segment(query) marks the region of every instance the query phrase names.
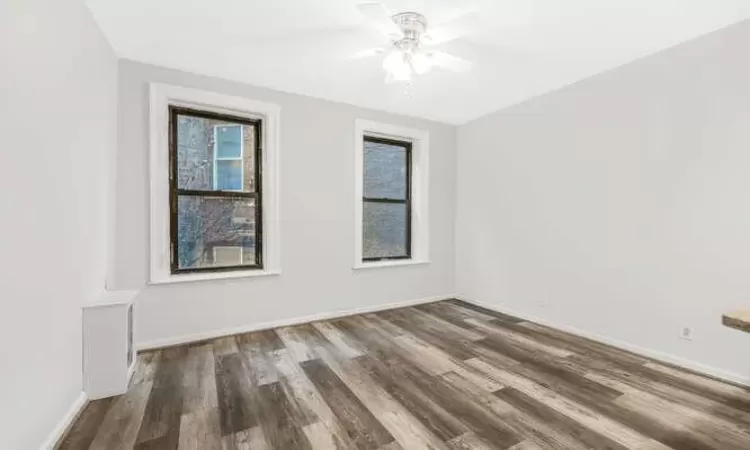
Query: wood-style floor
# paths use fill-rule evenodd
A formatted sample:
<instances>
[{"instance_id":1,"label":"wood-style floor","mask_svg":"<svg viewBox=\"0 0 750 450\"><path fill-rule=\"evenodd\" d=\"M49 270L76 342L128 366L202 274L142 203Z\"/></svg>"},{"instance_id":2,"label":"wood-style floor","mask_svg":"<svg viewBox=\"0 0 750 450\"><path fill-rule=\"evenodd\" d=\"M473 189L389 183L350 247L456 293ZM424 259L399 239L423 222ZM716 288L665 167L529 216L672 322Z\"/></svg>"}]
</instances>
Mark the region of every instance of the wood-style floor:
<instances>
[{"instance_id":1,"label":"wood-style floor","mask_svg":"<svg viewBox=\"0 0 750 450\"><path fill-rule=\"evenodd\" d=\"M124 396L90 402L62 444L63 449L423 449L517 449L750 449L750 393L745 389L683 371L630 353L457 301L445 302L235 336L141 354L131 389Z\"/></svg>"}]
</instances>

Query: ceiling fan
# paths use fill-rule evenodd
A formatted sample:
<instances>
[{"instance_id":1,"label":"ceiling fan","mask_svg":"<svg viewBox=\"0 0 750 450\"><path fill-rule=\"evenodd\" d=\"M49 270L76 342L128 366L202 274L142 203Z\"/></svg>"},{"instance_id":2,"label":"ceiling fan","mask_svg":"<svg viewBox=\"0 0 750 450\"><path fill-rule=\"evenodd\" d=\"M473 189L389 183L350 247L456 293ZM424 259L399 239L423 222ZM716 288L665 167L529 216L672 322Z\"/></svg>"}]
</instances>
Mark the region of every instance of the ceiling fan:
<instances>
[{"instance_id":1,"label":"ceiling fan","mask_svg":"<svg viewBox=\"0 0 750 450\"><path fill-rule=\"evenodd\" d=\"M391 45L358 52L355 56L359 58L386 54L383 63L383 68L386 72L386 82L411 82L414 75L424 74L432 68L437 67L457 72L465 72L471 69L472 62L445 52L431 49L432 47L451 41L461 36L462 32L460 24L472 17L470 14L436 28L428 30L428 21L422 14L415 12L406 12L390 14L383 4L376 2L365 2L358 5L359 11L377 28L391 40Z\"/></svg>"}]
</instances>

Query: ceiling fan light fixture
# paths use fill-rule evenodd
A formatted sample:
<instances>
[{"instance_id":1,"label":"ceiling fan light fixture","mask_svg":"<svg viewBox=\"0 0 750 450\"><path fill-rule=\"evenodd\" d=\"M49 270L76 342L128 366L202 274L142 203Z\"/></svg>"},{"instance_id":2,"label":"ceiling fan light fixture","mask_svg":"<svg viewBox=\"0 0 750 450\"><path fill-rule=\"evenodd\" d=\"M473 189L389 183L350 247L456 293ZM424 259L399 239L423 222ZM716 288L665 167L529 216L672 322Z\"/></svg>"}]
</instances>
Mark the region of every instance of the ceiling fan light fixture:
<instances>
[{"instance_id":1,"label":"ceiling fan light fixture","mask_svg":"<svg viewBox=\"0 0 750 450\"><path fill-rule=\"evenodd\" d=\"M383 4L376 1L369 0L359 4L359 9L365 17L388 36L391 41L391 50L383 59L382 66L386 73L386 82L405 82L410 83L414 76L424 74L434 67L460 72L464 72L470 69L472 63L444 52L424 48L436 43L435 36L429 35L432 39L428 38L428 23L424 15L413 11L403 12L391 15ZM442 38L438 37L437 42L445 42L461 37L459 32L447 33L452 30L443 26ZM355 57L372 56L378 54L380 49L360 52ZM437 28L438 36L441 28Z\"/></svg>"},{"instance_id":2,"label":"ceiling fan light fixture","mask_svg":"<svg viewBox=\"0 0 750 450\"><path fill-rule=\"evenodd\" d=\"M407 54L400 51L393 51L386 56L383 61L383 68L386 72L388 76L388 79L395 81L411 81L412 70L407 59Z\"/></svg>"},{"instance_id":3,"label":"ceiling fan light fixture","mask_svg":"<svg viewBox=\"0 0 750 450\"><path fill-rule=\"evenodd\" d=\"M412 54L410 58L412 67L415 73L419 75L423 74L427 72L431 69L432 65L429 57L426 53L422 52L417 52Z\"/></svg>"}]
</instances>

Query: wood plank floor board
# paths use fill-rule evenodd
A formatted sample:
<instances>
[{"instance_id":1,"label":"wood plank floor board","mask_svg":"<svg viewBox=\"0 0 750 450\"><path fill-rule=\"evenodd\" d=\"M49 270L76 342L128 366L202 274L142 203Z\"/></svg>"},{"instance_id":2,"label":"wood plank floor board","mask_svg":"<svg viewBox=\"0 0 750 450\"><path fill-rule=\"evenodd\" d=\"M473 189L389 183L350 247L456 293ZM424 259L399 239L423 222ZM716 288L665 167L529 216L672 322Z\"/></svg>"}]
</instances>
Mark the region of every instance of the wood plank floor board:
<instances>
[{"instance_id":1,"label":"wood plank floor board","mask_svg":"<svg viewBox=\"0 0 750 450\"><path fill-rule=\"evenodd\" d=\"M638 367L616 368L621 374L631 374L631 377L640 377L647 380L680 389L682 391L718 404L722 405L722 409L730 408L736 411L741 411L747 414L750 413L750 389L720 382L685 371L676 369L656 363L647 363ZM589 360L589 364L600 369L612 370L612 366L602 361L593 361ZM747 421L748 416L743 414L743 420Z\"/></svg>"},{"instance_id":2,"label":"wood plank floor board","mask_svg":"<svg viewBox=\"0 0 750 450\"><path fill-rule=\"evenodd\" d=\"M446 381L461 392L465 392L471 399L473 403L482 405L499 419L505 427L512 431L519 441L528 440L543 449L552 450L560 448L581 448L580 444L563 431L550 427L533 417L515 408L496 396L488 396L477 386L457 374L448 373L440 376ZM495 393L502 392L503 388Z\"/></svg>"},{"instance_id":3,"label":"wood plank floor board","mask_svg":"<svg viewBox=\"0 0 750 450\"><path fill-rule=\"evenodd\" d=\"M59 448L64 450L82 448L89 448L101 426L108 410L116 399L112 397L103 399L95 400L88 403L74 424L68 432L67 436L61 443Z\"/></svg>"},{"instance_id":4,"label":"wood plank floor board","mask_svg":"<svg viewBox=\"0 0 750 450\"><path fill-rule=\"evenodd\" d=\"M133 376L130 382L130 386L132 386L143 382L152 381L160 360L162 352L157 350L139 354L136 360L136 364Z\"/></svg>"},{"instance_id":5,"label":"wood plank floor board","mask_svg":"<svg viewBox=\"0 0 750 450\"><path fill-rule=\"evenodd\" d=\"M416 306L414 308L439 318L444 321L452 324L457 327L482 335L482 333L477 331L474 326L467 322L466 319L472 318L476 317L469 314L462 314L459 310L444 302L437 303L432 303Z\"/></svg>"},{"instance_id":6,"label":"wood plank floor board","mask_svg":"<svg viewBox=\"0 0 750 450\"><path fill-rule=\"evenodd\" d=\"M586 403L612 401L622 395L622 393L607 385L600 383L595 380L581 376L570 371L549 365L534 363L516 365L509 367L508 371L522 376L571 399Z\"/></svg>"},{"instance_id":7,"label":"wood plank floor board","mask_svg":"<svg viewBox=\"0 0 750 450\"><path fill-rule=\"evenodd\" d=\"M459 300L453 299L446 302L453 305L466 310L470 310L484 315L489 316L497 320L508 323L518 323L524 321L522 319L492 310L483 307Z\"/></svg>"},{"instance_id":8,"label":"wood plank floor board","mask_svg":"<svg viewBox=\"0 0 750 450\"><path fill-rule=\"evenodd\" d=\"M369 356L362 356L357 360L371 375L378 384L395 399L401 403L418 420L431 432L440 439L446 442L465 433L469 430L453 415L435 402L431 397L429 393L424 391L418 381L412 376L414 372L404 367L407 363L395 357L387 359L376 359Z\"/></svg>"},{"instance_id":9,"label":"wood plank floor board","mask_svg":"<svg viewBox=\"0 0 750 450\"><path fill-rule=\"evenodd\" d=\"M337 360L328 352L323 350L320 354L322 361L330 368L377 419L396 441L405 449L423 450L441 450L446 449L444 442L440 440L425 427L413 414L397 401L380 385L373 378L366 368L361 365L357 359L349 359Z\"/></svg>"},{"instance_id":10,"label":"wood plank floor board","mask_svg":"<svg viewBox=\"0 0 750 450\"><path fill-rule=\"evenodd\" d=\"M222 437L222 450L271 450L271 448L266 441L260 426L245 430L229 435Z\"/></svg>"},{"instance_id":11,"label":"wood plank floor board","mask_svg":"<svg viewBox=\"0 0 750 450\"><path fill-rule=\"evenodd\" d=\"M290 403L280 382L259 386L257 398L255 405L256 411L266 442L271 449L284 449L291 448L305 450L312 448L301 427L308 424L295 421L299 416Z\"/></svg>"},{"instance_id":12,"label":"wood plank floor board","mask_svg":"<svg viewBox=\"0 0 750 450\"><path fill-rule=\"evenodd\" d=\"M284 357L277 358L275 362L281 376L280 380L288 399L294 406L297 423L301 425L313 448L318 449L345 449L354 447L345 430L318 390L309 379L302 368L297 363L292 351L280 354Z\"/></svg>"},{"instance_id":13,"label":"wood plank floor board","mask_svg":"<svg viewBox=\"0 0 750 450\"><path fill-rule=\"evenodd\" d=\"M149 442L155 440L163 448L176 449L179 442L179 436L180 424L183 407L183 379L189 351L187 346L164 349L154 376L153 382L136 443L151 449L154 444Z\"/></svg>"},{"instance_id":14,"label":"wood plank floor board","mask_svg":"<svg viewBox=\"0 0 750 450\"><path fill-rule=\"evenodd\" d=\"M134 450L165 450L176 449L178 444L175 444L173 435L165 435L160 437L141 442L135 445Z\"/></svg>"},{"instance_id":15,"label":"wood plank floor board","mask_svg":"<svg viewBox=\"0 0 750 450\"><path fill-rule=\"evenodd\" d=\"M303 324L292 327L297 332L303 340L304 339L308 346L313 348L316 347L324 347L330 344L329 343L325 336L321 334L319 330L315 328L312 324Z\"/></svg>"},{"instance_id":16,"label":"wood plank floor board","mask_svg":"<svg viewBox=\"0 0 750 450\"><path fill-rule=\"evenodd\" d=\"M495 320L494 316L487 315L473 309L463 307L459 304L446 301L433 303L424 305L420 305L420 307L433 313L454 324L474 330L476 328L465 320L469 319L477 319L487 321Z\"/></svg>"},{"instance_id":17,"label":"wood plank floor board","mask_svg":"<svg viewBox=\"0 0 750 450\"><path fill-rule=\"evenodd\" d=\"M411 322L417 321L425 328L445 334L446 333L452 337L459 340L472 341L481 339L487 335L483 332L477 331L465 321L462 325L458 325L452 321L446 320L439 314L433 314L429 309L418 306L407 311L401 311L401 314Z\"/></svg>"},{"instance_id":18,"label":"wood plank floor board","mask_svg":"<svg viewBox=\"0 0 750 450\"><path fill-rule=\"evenodd\" d=\"M211 341L214 352L216 356L224 356L238 353L237 336L227 336L215 339Z\"/></svg>"},{"instance_id":19,"label":"wood plank floor board","mask_svg":"<svg viewBox=\"0 0 750 450\"><path fill-rule=\"evenodd\" d=\"M163 448L177 448L179 441L179 434L182 411L182 402L180 388L176 386L168 386L166 387L154 387L151 391L140 430L136 442L138 444L144 444L146 448L152 448L150 441L156 440Z\"/></svg>"},{"instance_id":20,"label":"wood plank floor board","mask_svg":"<svg viewBox=\"0 0 750 450\"><path fill-rule=\"evenodd\" d=\"M454 358L447 354L440 348L435 347L413 336L402 335L394 339L401 343L402 348L406 349L414 360L432 375L438 375L449 372L459 373L482 387L488 392L492 392L503 387L502 385L481 373L474 368L464 363L464 361Z\"/></svg>"},{"instance_id":21,"label":"wood plank floor board","mask_svg":"<svg viewBox=\"0 0 750 450\"><path fill-rule=\"evenodd\" d=\"M438 404L450 411L475 434L498 448L507 448L519 442L523 439L504 423L503 419L497 415L483 403L476 402L472 397L442 377L436 377L431 387L434 396Z\"/></svg>"},{"instance_id":22,"label":"wood plank floor board","mask_svg":"<svg viewBox=\"0 0 750 450\"><path fill-rule=\"evenodd\" d=\"M311 345L310 341L302 331L299 326L295 327L284 327L276 330L282 340L290 355L298 362L303 362L308 360L317 358L314 350L314 346Z\"/></svg>"},{"instance_id":23,"label":"wood plank floor board","mask_svg":"<svg viewBox=\"0 0 750 450\"><path fill-rule=\"evenodd\" d=\"M220 412L220 422L222 436L231 435L249 429L259 424L252 407L257 391L243 365L242 358L235 352L234 354L216 355L216 364L215 373L218 401Z\"/></svg>"},{"instance_id":24,"label":"wood plank floor board","mask_svg":"<svg viewBox=\"0 0 750 450\"><path fill-rule=\"evenodd\" d=\"M522 377L516 377L516 383L510 383L513 387L539 402L580 423L584 426L628 448L664 448L685 449L699 449L714 448L708 446L695 436L670 427L664 427L643 414L638 414L617 405L613 402L603 402L595 401L582 404L559 394L553 391L549 391L527 379ZM506 374L514 378L515 374L508 372ZM490 371L496 368L489 367ZM476 362L482 364L480 360Z\"/></svg>"},{"instance_id":25,"label":"wood plank floor board","mask_svg":"<svg viewBox=\"0 0 750 450\"><path fill-rule=\"evenodd\" d=\"M525 336L510 328L506 327L498 326L496 322L485 322L475 319L466 319L467 323L472 324L478 329L482 330L488 335L503 340L511 341L531 351L544 353L554 357L563 358L570 356L575 353L571 351L560 348L558 346L541 343L537 340Z\"/></svg>"},{"instance_id":26,"label":"wood plank floor board","mask_svg":"<svg viewBox=\"0 0 750 450\"><path fill-rule=\"evenodd\" d=\"M519 331L525 328L531 330L533 336L539 335L547 337L551 341L568 344L573 352L577 354L592 355L603 360L623 365L640 366L649 361L646 357L641 356L597 342L547 327L529 322L521 322L514 325L504 325L511 326L514 330ZM502 325L502 322L496 322L497 324Z\"/></svg>"},{"instance_id":27,"label":"wood plank floor board","mask_svg":"<svg viewBox=\"0 0 750 450\"><path fill-rule=\"evenodd\" d=\"M513 388L505 388L493 394L502 399L518 410L524 412L565 433L581 443L580 448L584 448L600 450L625 450L626 447L586 427L574 420Z\"/></svg>"},{"instance_id":28,"label":"wood plank floor board","mask_svg":"<svg viewBox=\"0 0 750 450\"><path fill-rule=\"evenodd\" d=\"M607 414L647 434L673 448L708 449L715 448L719 449L736 450L748 448L746 444L739 444L730 436L721 436L716 434L716 430L705 429L701 423L696 423L681 414L680 410L672 405L665 405L660 402L629 395L622 396L614 405L607 405Z\"/></svg>"},{"instance_id":29,"label":"wood plank floor board","mask_svg":"<svg viewBox=\"0 0 750 450\"><path fill-rule=\"evenodd\" d=\"M222 435L219 420L220 414L217 407L206 407L206 408L193 411L182 415L180 425L180 429L178 446L178 450L222 450Z\"/></svg>"},{"instance_id":30,"label":"wood plank floor board","mask_svg":"<svg viewBox=\"0 0 750 450\"><path fill-rule=\"evenodd\" d=\"M591 363L592 370L584 376L588 379L594 380L601 384L610 386L621 391L638 392L658 397L664 400L677 402L684 408L688 408L695 411L711 411L712 416L732 422L741 430L750 433L750 413L734 407L731 402L723 403L714 399L710 396L696 394L694 389L684 384L672 384L654 377L647 370L641 371L627 371L600 363Z\"/></svg>"},{"instance_id":31,"label":"wood plank floor board","mask_svg":"<svg viewBox=\"0 0 750 450\"><path fill-rule=\"evenodd\" d=\"M215 364L213 346L209 344L189 347L184 373L183 382L183 404L182 413L187 414L193 412L200 412L208 410L214 410L218 411L218 397L216 389L215 368Z\"/></svg>"},{"instance_id":32,"label":"wood plank floor board","mask_svg":"<svg viewBox=\"0 0 750 450\"><path fill-rule=\"evenodd\" d=\"M364 354L361 344L355 340L350 338L344 333L331 323L323 322L317 322L312 324L314 328L330 342L330 345L323 346L325 348L332 349L342 358L355 358Z\"/></svg>"},{"instance_id":33,"label":"wood plank floor board","mask_svg":"<svg viewBox=\"0 0 750 450\"><path fill-rule=\"evenodd\" d=\"M302 368L324 398L331 409L337 417L358 449L376 449L393 441L393 437L374 416L333 371L328 365L316 359L301 363Z\"/></svg>"},{"instance_id":34,"label":"wood plank floor board","mask_svg":"<svg viewBox=\"0 0 750 450\"><path fill-rule=\"evenodd\" d=\"M622 395L622 393L591 380L570 369L565 358L553 359L547 354L535 352L531 349L518 344L517 342L496 337L491 337L476 342L479 345L519 362L521 364L506 366L507 370L530 379L539 384L576 400L595 401L610 401ZM491 362L496 358L490 357L484 361Z\"/></svg>"},{"instance_id":35,"label":"wood plank floor board","mask_svg":"<svg viewBox=\"0 0 750 450\"><path fill-rule=\"evenodd\" d=\"M496 448L483 440L473 432L468 432L448 441L447 443L452 450L491 450Z\"/></svg>"},{"instance_id":36,"label":"wood plank floor board","mask_svg":"<svg viewBox=\"0 0 750 450\"><path fill-rule=\"evenodd\" d=\"M281 349L285 348L283 342L274 330L266 330L255 333L244 334L236 336L237 348L237 352L244 361L246 370L250 373L252 383L257 386L278 382L278 373L273 363L274 354Z\"/></svg>"},{"instance_id":37,"label":"wood plank floor board","mask_svg":"<svg viewBox=\"0 0 750 450\"><path fill-rule=\"evenodd\" d=\"M696 435L704 442L712 446L719 444L726 448L742 448L750 437L746 427L740 426L721 417L717 416L709 409L694 408L686 404L678 397L670 399L656 395L611 378L604 377L597 374L591 374L590 377L625 393L626 394L614 401L618 405L623 406L642 415L651 417L656 421L662 421L663 426L681 430L700 427L701 433Z\"/></svg>"},{"instance_id":38,"label":"wood plank floor board","mask_svg":"<svg viewBox=\"0 0 750 450\"><path fill-rule=\"evenodd\" d=\"M750 387L741 386L721 381L700 375L696 373L660 363L652 361L644 364L644 367L661 373L670 376L670 380L678 385L688 384L704 390L705 393L712 392L725 396L726 399L733 399L741 401L749 401Z\"/></svg>"},{"instance_id":39,"label":"wood plank floor board","mask_svg":"<svg viewBox=\"0 0 750 450\"><path fill-rule=\"evenodd\" d=\"M279 370L279 378L278 385L284 395L284 401L287 409L287 413L291 415L293 422L298 426L303 427L321 420L310 405L310 399L307 397L314 394L304 389L307 387L302 385L303 381L299 373L293 372L288 374L284 374L283 370L287 370L285 366L286 362L286 357L280 357L276 363Z\"/></svg>"},{"instance_id":40,"label":"wood plank floor board","mask_svg":"<svg viewBox=\"0 0 750 450\"><path fill-rule=\"evenodd\" d=\"M650 444L651 438L646 434L640 433L621 421L612 418L596 409L594 405L584 405L522 376L513 373L503 368L492 366L476 358L468 362L496 379L538 401L577 421L596 432L605 436L624 446L631 448L638 448L646 444Z\"/></svg>"},{"instance_id":41,"label":"wood plank floor board","mask_svg":"<svg viewBox=\"0 0 750 450\"><path fill-rule=\"evenodd\" d=\"M404 331L400 328L395 326L388 321L384 319L381 315L374 313L359 316L349 317L356 320L361 318L371 324L377 329L393 337L396 337L402 335Z\"/></svg>"},{"instance_id":42,"label":"wood plank floor board","mask_svg":"<svg viewBox=\"0 0 750 450\"><path fill-rule=\"evenodd\" d=\"M405 330L419 339L426 342L453 357L460 360L464 360L476 356L472 349L472 340L463 340L460 334L452 333L448 330L440 330L426 325L410 315L400 311L382 313L386 319L395 325Z\"/></svg>"},{"instance_id":43,"label":"wood plank floor board","mask_svg":"<svg viewBox=\"0 0 750 450\"><path fill-rule=\"evenodd\" d=\"M348 447L343 441L337 440L337 435L333 432L323 422L317 422L301 427L310 444L311 448L317 450L340 449L351 448L351 446Z\"/></svg>"},{"instance_id":44,"label":"wood plank floor board","mask_svg":"<svg viewBox=\"0 0 750 450\"><path fill-rule=\"evenodd\" d=\"M94 438L89 447L91 449L129 449L135 446L137 437L142 425L145 411L152 389L153 381L144 381L131 387L127 393L115 398L107 412Z\"/></svg>"},{"instance_id":45,"label":"wood plank floor board","mask_svg":"<svg viewBox=\"0 0 750 450\"><path fill-rule=\"evenodd\" d=\"M457 300L453 300L232 336L141 353L128 392L121 396L90 402L57 448L63 449L288 450L366 449L371 450L459 449L548 450L606 449L617 450L750 449L750 389L715 380L602 344Z\"/></svg>"}]
</instances>

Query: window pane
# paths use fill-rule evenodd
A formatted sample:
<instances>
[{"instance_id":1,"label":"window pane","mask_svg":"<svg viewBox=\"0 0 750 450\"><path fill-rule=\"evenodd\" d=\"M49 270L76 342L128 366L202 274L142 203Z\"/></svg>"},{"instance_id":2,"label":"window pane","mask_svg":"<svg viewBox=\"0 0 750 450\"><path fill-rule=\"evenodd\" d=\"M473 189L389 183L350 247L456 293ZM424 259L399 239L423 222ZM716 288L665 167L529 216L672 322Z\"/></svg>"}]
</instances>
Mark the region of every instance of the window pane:
<instances>
[{"instance_id":1,"label":"window pane","mask_svg":"<svg viewBox=\"0 0 750 450\"><path fill-rule=\"evenodd\" d=\"M218 190L225 190L242 191L242 178L243 178L241 161L237 160L216 160L216 184L215 188Z\"/></svg>"},{"instance_id":2,"label":"window pane","mask_svg":"<svg viewBox=\"0 0 750 450\"><path fill-rule=\"evenodd\" d=\"M187 114L177 114L177 153L176 157L178 185L180 189L208 190L221 189L215 186L230 186L222 189L251 192L255 192L254 161L255 136L254 125L234 125L229 121L191 116ZM233 169L227 172L221 158L235 158L237 167L244 167L244 172ZM245 151L240 153L240 142ZM217 177L215 184L213 176ZM232 181L227 181L227 175Z\"/></svg>"},{"instance_id":3,"label":"window pane","mask_svg":"<svg viewBox=\"0 0 750 450\"><path fill-rule=\"evenodd\" d=\"M213 197L179 196L177 212L177 247L179 269L229 266L241 264L246 265L255 265L256 240L255 235L255 199L233 199ZM236 248L235 257L231 257L231 247ZM241 261L238 253L242 254Z\"/></svg>"},{"instance_id":4,"label":"window pane","mask_svg":"<svg viewBox=\"0 0 750 450\"><path fill-rule=\"evenodd\" d=\"M240 158L242 153L242 126L238 126L216 126L217 154L217 158Z\"/></svg>"},{"instance_id":5,"label":"window pane","mask_svg":"<svg viewBox=\"0 0 750 450\"><path fill-rule=\"evenodd\" d=\"M407 208L405 204L397 203L364 202L363 217L363 257L368 258L379 258L407 256L408 252L407 243Z\"/></svg>"},{"instance_id":6,"label":"window pane","mask_svg":"<svg viewBox=\"0 0 750 450\"><path fill-rule=\"evenodd\" d=\"M372 198L406 199L406 184L407 153L405 147L380 143L364 141L364 196Z\"/></svg>"},{"instance_id":7,"label":"window pane","mask_svg":"<svg viewBox=\"0 0 750 450\"><path fill-rule=\"evenodd\" d=\"M213 248L213 260L215 265L237 265L242 264L242 246L217 246Z\"/></svg>"}]
</instances>

